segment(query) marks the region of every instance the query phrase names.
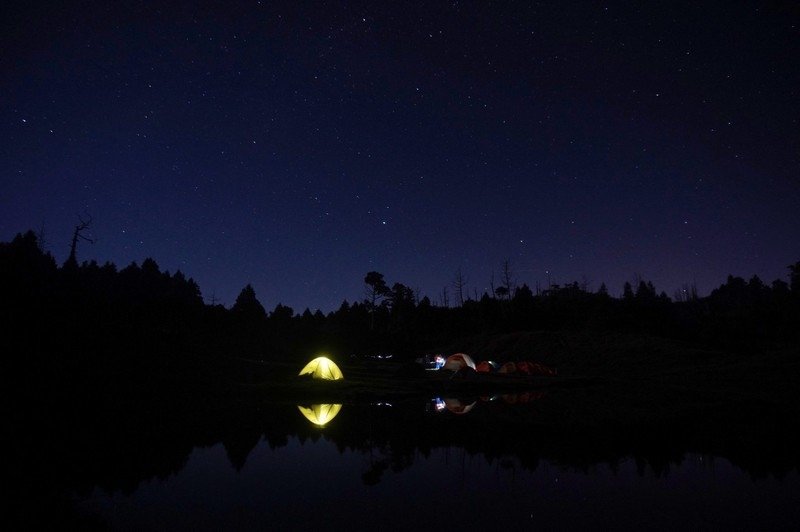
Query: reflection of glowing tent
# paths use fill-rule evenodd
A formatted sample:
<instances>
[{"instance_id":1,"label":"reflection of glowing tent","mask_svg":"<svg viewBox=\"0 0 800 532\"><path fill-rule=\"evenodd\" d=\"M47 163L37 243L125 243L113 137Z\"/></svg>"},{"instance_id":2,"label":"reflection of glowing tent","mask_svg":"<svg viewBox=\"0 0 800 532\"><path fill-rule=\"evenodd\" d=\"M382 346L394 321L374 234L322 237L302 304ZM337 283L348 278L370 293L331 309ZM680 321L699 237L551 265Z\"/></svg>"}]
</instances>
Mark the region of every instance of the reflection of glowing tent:
<instances>
[{"instance_id":1,"label":"reflection of glowing tent","mask_svg":"<svg viewBox=\"0 0 800 532\"><path fill-rule=\"evenodd\" d=\"M341 410L342 404L314 404L309 407L306 407L298 405L298 408L305 418L320 427L331 421Z\"/></svg>"},{"instance_id":2,"label":"reflection of glowing tent","mask_svg":"<svg viewBox=\"0 0 800 532\"><path fill-rule=\"evenodd\" d=\"M458 353L452 355L448 357L444 364L443 369L454 371L458 370L465 367L468 367L474 370L476 369L476 365L470 356L466 354L462 353Z\"/></svg>"},{"instance_id":3,"label":"reflection of glowing tent","mask_svg":"<svg viewBox=\"0 0 800 532\"><path fill-rule=\"evenodd\" d=\"M498 373L503 374L512 374L516 372L516 365L512 362L507 362L502 365L498 371Z\"/></svg>"},{"instance_id":4,"label":"reflection of glowing tent","mask_svg":"<svg viewBox=\"0 0 800 532\"><path fill-rule=\"evenodd\" d=\"M300 372L299 375L303 375L310 374L314 379L335 380L344 379L343 374L337 365L331 360L326 357L318 357L309 362Z\"/></svg>"},{"instance_id":5,"label":"reflection of glowing tent","mask_svg":"<svg viewBox=\"0 0 800 532\"><path fill-rule=\"evenodd\" d=\"M491 361L482 361L475 368L477 372L484 373L491 373L496 371L498 366L495 362Z\"/></svg>"},{"instance_id":6,"label":"reflection of glowing tent","mask_svg":"<svg viewBox=\"0 0 800 532\"><path fill-rule=\"evenodd\" d=\"M464 404L461 400L452 398L445 398L444 402L447 409L455 414L466 414L473 408L476 403L476 400L470 404Z\"/></svg>"}]
</instances>

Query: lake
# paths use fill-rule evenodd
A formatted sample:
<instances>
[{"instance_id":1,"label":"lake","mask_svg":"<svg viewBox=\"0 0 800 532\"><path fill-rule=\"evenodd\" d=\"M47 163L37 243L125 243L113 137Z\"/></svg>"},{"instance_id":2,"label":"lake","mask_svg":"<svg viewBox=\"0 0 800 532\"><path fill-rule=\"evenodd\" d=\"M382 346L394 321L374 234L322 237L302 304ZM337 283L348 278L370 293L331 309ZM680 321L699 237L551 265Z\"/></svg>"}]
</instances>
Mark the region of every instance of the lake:
<instances>
[{"instance_id":1,"label":"lake","mask_svg":"<svg viewBox=\"0 0 800 532\"><path fill-rule=\"evenodd\" d=\"M181 453L167 453L181 459L144 473L137 482L115 481L111 475L74 496L75 510L82 518L120 530L322 529L567 529L795 529L800 519L800 479L796 465L743 454L737 446L725 457L708 452L681 432L642 435L624 434L610 441L609 431L595 434L552 433L530 421L542 399L534 393L467 399L439 399L327 406L281 404L259 405L256 421L252 413L230 423L218 441L212 436ZM141 449L134 452L137 464L149 453ZM157 447L151 448L154 462L162 461ZM130 476L131 467L120 470Z\"/></svg>"}]
</instances>

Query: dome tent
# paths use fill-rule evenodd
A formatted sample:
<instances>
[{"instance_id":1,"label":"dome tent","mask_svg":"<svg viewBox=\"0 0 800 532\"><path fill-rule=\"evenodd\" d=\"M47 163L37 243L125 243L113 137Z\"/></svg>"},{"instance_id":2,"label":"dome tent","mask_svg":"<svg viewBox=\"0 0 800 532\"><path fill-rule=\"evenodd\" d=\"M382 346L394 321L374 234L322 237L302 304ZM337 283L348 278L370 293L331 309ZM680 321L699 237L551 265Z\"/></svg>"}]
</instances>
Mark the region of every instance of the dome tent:
<instances>
[{"instance_id":1,"label":"dome tent","mask_svg":"<svg viewBox=\"0 0 800 532\"><path fill-rule=\"evenodd\" d=\"M520 361L516 363L516 372L521 374L530 375L531 375L531 368L528 362L524 361Z\"/></svg>"},{"instance_id":2,"label":"dome tent","mask_svg":"<svg viewBox=\"0 0 800 532\"><path fill-rule=\"evenodd\" d=\"M446 359L443 369L454 371L456 371L467 366L473 370L477 369L475 363L469 355L462 353L458 353L450 356Z\"/></svg>"},{"instance_id":3,"label":"dome tent","mask_svg":"<svg viewBox=\"0 0 800 532\"><path fill-rule=\"evenodd\" d=\"M486 360L479 363L476 367L476 371L482 373L492 373L498 370L498 364L492 361L486 361Z\"/></svg>"},{"instance_id":4,"label":"dome tent","mask_svg":"<svg viewBox=\"0 0 800 532\"><path fill-rule=\"evenodd\" d=\"M516 372L516 366L514 362L506 362L499 368L498 373L501 374L512 374Z\"/></svg>"},{"instance_id":5,"label":"dome tent","mask_svg":"<svg viewBox=\"0 0 800 532\"><path fill-rule=\"evenodd\" d=\"M300 371L299 376L310 374L312 378L316 379L331 380L339 380L344 378L342 371L340 369L333 361L326 357L317 357L311 361Z\"/></svg>"}]
</instances>

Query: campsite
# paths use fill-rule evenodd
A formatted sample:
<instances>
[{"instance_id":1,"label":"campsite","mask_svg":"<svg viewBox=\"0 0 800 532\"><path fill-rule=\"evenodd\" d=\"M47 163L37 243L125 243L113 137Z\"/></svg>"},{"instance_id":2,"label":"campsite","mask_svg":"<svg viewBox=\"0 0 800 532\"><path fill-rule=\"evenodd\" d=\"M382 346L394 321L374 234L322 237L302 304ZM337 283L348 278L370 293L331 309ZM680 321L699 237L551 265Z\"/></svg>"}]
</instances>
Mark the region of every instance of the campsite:
<instances>
[{"instance_id":1,"label":"campsite","mask_svg":"<svg viewBox=\"0 0 800 532\"><path fill-rule=\"evenodd\" d=\"M795 299L760 289L758 301L735 278L706 300L679 304L651 298L648 292L629 300L575 291L532 298L523 290L512 300L485 298L451 310L404 300L369 311L365 304L349 305L327 315L292 314L280 305L268 315L249 288L232 309L204 305L189 279L160 272L154 261L119 271L90 265L58 268L30 233L0 247L6 291L18 310L7 318L13 352L30 355L6 358L6 391L20 407L11 411L13 505L20 520L68 523L83 527L150 528L169 521L179 528L196 516L165 503L175 496L192 502L201 492L215 515L209 522L224 528L242 524L239 503L217 493L217 485L228 485L231 493L258 485L248 496L248 523L315 521L282 495L266 478L300 478L306 487L321 485L315 476L340 471L326 482L363 495L345 501L322 496L326 511L355 516L365 502L411 499L432 482L444 490L457 485L466 501L492 491L499 513L463 514L457 522L521 526L530 516L508 501L525 500L544 524L564 520L536 495L551 493L557 479L569 478L574 490L616 486L626 497L585 507L594 515L610 504L633 513L651 511L658 495L629 507L621 500L638 500L640 481L660 490L677 476L714 487L714 476L696 464L719 463L737 482L726 503L745 509L755 478L786 484L772 492L775 526L797 512L792 496L800 491L799 464L796 330L782 325L795 319ZM416 515L387 507L396 523L440 522L442 513L437 504L421 504ZM19 335L39 319L51 324L48 335ZM752 513L720 513L724 523L751 522ZM696 497L688 490L676 498L689 505ZM373 513L365 518L378 527L384 517ZM773 306L783 309L779 320L771 319ZM618 475L637 480L621 485ZM575 525L588 517L576 512ZM738 315L725 312L735 302ZM52 510L42 515L41 500Z\"/></svg>"},{"instance_id":2,"label":"campsite","mask_svg":"<svg viewBox=\"0 0 800 532\"><path fill-rule=\"evenodd\" d=\"M61 1L2 3L0 31L0 389L3 396L3 530L246 531L798 530L800 511L800 1L680 2L229 0L221 2Z\"/></svg>"},{"instance_id":3,"label":"campsite","mask_svg":"<svg viewBox=\"0 0 800 532\"><path fill-rule=\"evenodd\" d=\"M756 379L742 379L737 369L709 356L698 374L690 367L651 368L650 374L593 371L585 376L572 375L570 366L560 366L557 377L494 375L487 381L452 378L458 372L444 369L411 373L403 362L373 359L332 361L339 371L326 364L331 380L300 374L305 364L273 362L256 364L260 373L231 367L225 372L230 384L220 385L218 371L212 384L204 377L166 386L116 385L114 390L94 388L114 401L103 403L77 392L78 383L66 386L62 402L36 401L13 444L48 464L40 470L33 462L18 462L12 470L17 486L39 493L46 480L60 520L91 525L96 518L122 528L191 521L190 504L168 505L174 496L187 501L202 493L214 511L208 518L212 527L241 524L237 499L230 494L240 480L258 488L250 492L249 523L270 522L287 526L299 518L323 527L326 512L378 526L387 515L404 527L424 519L428 524L474 526L516 525L524 521L518 505L536 509L539 524L576 524L588 514L611 526L620 517L643 519L665 503L655 493L684 477L686 483L670 488L669 507L681 506L681 519L703 517L707 505L715 505L714 476L724 474L732 484L724 501L738 504L717 521L732 526L737 524L779 526L783 515L795 515L796 473L800 459L794 406L774 395L767 412ZM438 492L455 489L466 504L492 503L499 513L460 514L444 521L439 498L419 497L419 490L432 487ZM552 508L560 483L598 494L585 503L582 511L565 518ZM770 487L780 482L781 489L770 490L775 513L755 521L743 501L751 500L750 478ZM307 510L286 497L297 483L320 501L322 514L307 515ZM390 501L419 500L412 515L399 504L363 514L365 500L378 504L386 492ZM604 499L599 493L613 488L634 505ZM779 384L781 377L753 364L748 370ZM319 493L328 485L347 492L334 500ZM275 483L277 472L290 467L290 481ZM18 510L30 515L38 505L20 503ZM60 437L57 450L49 443L54 433ZM708 486L701 494L683 486ZM75 503L67 494L82 493ZM664 522L679 527L675 517Z\"/></svg>"}]
</instances>

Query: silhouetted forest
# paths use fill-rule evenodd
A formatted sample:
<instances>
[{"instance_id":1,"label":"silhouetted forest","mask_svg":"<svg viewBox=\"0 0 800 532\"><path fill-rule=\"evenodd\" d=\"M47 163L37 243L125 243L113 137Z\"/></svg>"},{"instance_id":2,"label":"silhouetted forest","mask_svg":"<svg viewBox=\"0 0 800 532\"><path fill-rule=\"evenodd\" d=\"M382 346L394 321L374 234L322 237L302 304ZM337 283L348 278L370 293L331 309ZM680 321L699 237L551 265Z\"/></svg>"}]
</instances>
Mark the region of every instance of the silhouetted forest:
<instances>
[{"instance_id":1,"label":"silhouetted forest","mask_svg":"<svg viewBox=\"0 0 800 532\"><path fill-rule=\"evenodd\" d=\"M111 263L77 262L73 256L60 268L51 254L41 250L35 234L30 231L0 245L0 280L6 343L13 347L10 364L45 366L51 370L109 367L124 361L126 371L157 366L163 371L190 366L192 361L235 357L268 360L304 360L320 349L339 357L387 352L401 359L432 350L444 350L468 337L487 337L522 331L599 331L643 334L733 351L797 344L800 334L800 262L789 266L789 282L778 279L767 285L756 276L748 280L733 276L704 298L687 286L675 301L645 280L624 284L622 298L610 296L604 284L595 293L576 282L534 293L526 284L515 286L508 275L495 290L476 299L463 296L460 273L454 286L457 306L447 306L447 293L437 305L400 282L390 285L378 271L365 274L365 294L331 313L304 311L299 313L280 303L267 312L250 285L244 287L231 308L204 303L199 286L182 272L163 272L152 258L120 268Z\"/></svg>"},{"instance_id":2,"label":"silhouetted forest","mask_svg":"<svg viewBox=\"0 0 800 532\"><path fill-rule=\"evenodd\" d=\"M388 284L379 272L366 273L364 296L328 314L295 311L281 304L267 312L251 286L245 286L231 308L204 304L198 284L180 272L163 272L152 258L124 267L69 259L62 267L41 248L34 232L28 232L0 245L0 285L3 331L3 390L9 403L11 483L17 487L17 513L27 521L38 518L41 499L56 507L51 517L73 519L70 496L98 487L129 492L145 479L179 472L194 446L223 442L233 465L240 469L262 435L271 447L285 446L288 437L320 438L291 405L275 405L264 388L224 384L236 359L287 361L292 373L319 350L360 364L349 356L391 352L399 360L459 346L516 343L507 353L538 357L533 340L590 337L576 365L599 374L593 358L615 359L605 374L624 366L650 364L679 345L681 366L658 366L655 378L634 375L625 382L588 380L553 388L543 400L505 408L487 402L467 424L453 418L425 418L419 397L386 415L372 412L353 400L326 433L341 449L356 449L372 457L362 481L375 485L387 471L408 468L416 454L455 445L491 460L513 455L526 468L535 468L542 457L578 467L631 455L661 472L680 460L687 448L728 456L755 475L782 474L797 467L795 374L800 325L800 262L789 267L789 281L731 278L705 298L688 289L675 301L644 280L624 285L622 298L611 297L604 286L594 293L575 283L538 292L503 280L494 293L468 299L455 288L457 307L434 303L400 283ZM602 358L596 356L595 333L613 334ZM621 349L620 338L651 338L631 353ZM530 422L548 429L528 432ZM725 366L719 357L734 359Z\"/></svg>"}]
</instances>

